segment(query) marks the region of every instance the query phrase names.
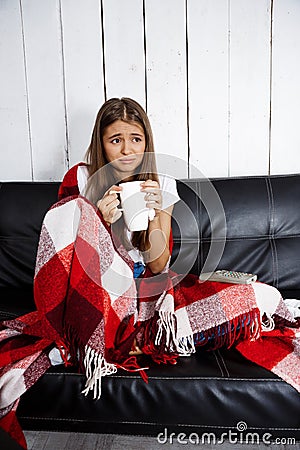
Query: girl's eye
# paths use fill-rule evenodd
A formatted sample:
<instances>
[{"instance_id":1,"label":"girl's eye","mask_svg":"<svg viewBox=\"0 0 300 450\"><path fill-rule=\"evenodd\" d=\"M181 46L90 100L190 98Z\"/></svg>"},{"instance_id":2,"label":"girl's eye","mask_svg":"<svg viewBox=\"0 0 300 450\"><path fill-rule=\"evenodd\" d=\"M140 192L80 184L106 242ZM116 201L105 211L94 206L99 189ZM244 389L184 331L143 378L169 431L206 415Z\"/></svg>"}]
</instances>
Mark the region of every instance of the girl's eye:
<instances>
[{"instance_id":1,"label":"girl's eye","mask_svg":"<svg viewBox=\"0 0 300 450\"><path fill-rule=\"evenodd\" d=\"M141 138L137 137L134 137L133 140L133 142L141 142Z\"/></svg>"},{"instance_id":2,"label":"girl's eye","mask_svg":"<svg viewBox=\"0 0 300 450\"><path fill-rule=\"evenodd\" d=\"M120 143L120 139L118 138L116 138L111 141L114 145L115 144Z\"/></svg>"}]
</instances>

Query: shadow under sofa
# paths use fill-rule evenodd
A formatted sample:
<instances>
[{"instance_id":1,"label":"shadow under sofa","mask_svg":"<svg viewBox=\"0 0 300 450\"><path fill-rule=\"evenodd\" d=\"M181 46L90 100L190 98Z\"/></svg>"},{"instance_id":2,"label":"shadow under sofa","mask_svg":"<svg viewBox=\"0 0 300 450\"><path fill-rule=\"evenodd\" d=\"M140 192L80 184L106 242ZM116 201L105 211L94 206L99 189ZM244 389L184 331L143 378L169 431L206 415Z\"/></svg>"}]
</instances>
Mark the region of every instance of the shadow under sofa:
<instances>
[{"instance_id":1,"label":"shadow under sofa","mask_svg":"<svg viewBox=\"0 0 300 450\"><path fill-rule=\"evenodd\" d=\"M200 438L204 433L213 433L216 437L228 432L258 433L260 439L268 434L268 439L289 438L300 440L300 396L296 390L273 374L243 358L234 348L210 351L198 347L197 353L188 358L179 358L177 365L155 365L144 355L139 356L139 363L148 367L149 383L145 383L139 375L120 370L115 374L104 378L102 382L102 395L100 400L81 394L85 380L73 367L53 366L22 396L18 409L18 417L24 429L136 434L169 436L173 433L197 434ZM174 244L171 266L178 273L190 272L199 274L209 259L215 267L256 273L259 280L275 286L281 291L284 298L300 298L300 174L290 175L178 180L178 190L181 200L175 205L172 225ZM56 201L59 182L1 182L0 188L0 320L12 318L35 309L32 292L35 259L42 220L47 209Z\"/></svg>"}]
</instances>

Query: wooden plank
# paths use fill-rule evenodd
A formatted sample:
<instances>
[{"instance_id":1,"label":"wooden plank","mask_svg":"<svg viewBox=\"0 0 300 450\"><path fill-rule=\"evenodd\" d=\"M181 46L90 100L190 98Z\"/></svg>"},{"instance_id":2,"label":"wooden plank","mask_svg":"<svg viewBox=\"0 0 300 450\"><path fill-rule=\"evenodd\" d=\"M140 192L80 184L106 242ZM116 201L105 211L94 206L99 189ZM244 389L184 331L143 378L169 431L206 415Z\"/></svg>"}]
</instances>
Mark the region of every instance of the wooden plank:
<instances>
[{"instance_id":1,"label":"wooden plank","mask_svg":"<svg viewBox=\"0 0 300 450\"><path fill-rule=\"evenodd\" d=\"M230 128L229 141L230 145L229 158L229 175L244 175L267 174L269 163L269 122L270 100L270 21L271 17L269 0L231 0L230 7Z\"/></svg>"},{"instance_id":2,"label":"wooden plank","mask_svg":"<svg viewBox=\"0 0 300 450\"><path fill-rule=\"evenodd\" d=\"M0 113L0 128L1 140L0 163L0 180L31 180L31 159L29 133L27 111L27 102L23 48L22 29L22 25L19 0L4 0L0 2L0 33L1 37L0 54L1 67L0 76L0 100L1 104Z\"/></svg>"},{"instance_id":3,"label":"wooden plank","mask_svg":"<svg viewBox=\"0 0 300 450\"><path fill-rule=\"evenodd\" d=\"M132 0L128 1L120 0L103 0L104 33L105 37L104 42L105 66L106 80L107 98L118 97L131 97L145 107L145 65L144 42L143 13L143 0Z\"/></svg>"},{"instance_id":4,"label":"wooden plank","mask_svg":"<svg viewBox=\"0 0 300 450\"><path fill-rule=\"evenodd\" d=\"M34 180L60 180L65 170L65 160L66 138L64 93L63 84L63 73L61 49L61 33L59 0L22 0L23 17L24 23L25 53L27 68L30 119L32 135L33 171Z\"/></svg>"},{"instance_id":5,"label":"wooden plank","mask_svg":"<svg viewBox=\"0 0 300 450\"><path fill-rule=\"evenodd\" d=\"M187 88L186 65L186 45L185 0L146 0L145 5L146 45L147 79L147 109L153 129L156 152L161 155L158 159L159 170L178 177L187 177L188 146L187 131Z\"/></svg>"},{"instance_id":6,"label":"wooden plank","mask_svg":"<svg viewBox=\"0 0 300 450\"><path fill-rule=\"evenodd\" d=\"M190 176L199 176L199 171L208 177L223 176L228 175L228 47L228 1L210 0L189 0L188 5L188 51L189 115L190 154Z\"/></svg>"},{"instance_id":7,"label":"wooden plank","mask_svg":"<svg viewBox=\"0 0 300 450\"><path fill-rule=\"evenodd\" d=\"M300 15L300 2L296 0L277 0L274 4L273 27L273 37L272 42L273 50L272 85L272 110L271 143L271 153L270 168L271 174L282 174L300 172L300 143L299 124L300 90L299 76L300 70L300 35L299 31Z\"/></svg>"},{"instance_id":8,"label":"wooden plank","mask_svg":"<svg viewBox=\"0 0 300 450\"><path fill-rule=\"evenodd\" d=\"M63 39L64 73L64 78L66 93L66 106L69 162L70 166L82 160L89 144L95 118L98 110L104 101L103 52L102 47L102 36L100 4L99 0L87 0L83 2L79 0L62 0L61 6Z\"/></svg>"}]
</instances>

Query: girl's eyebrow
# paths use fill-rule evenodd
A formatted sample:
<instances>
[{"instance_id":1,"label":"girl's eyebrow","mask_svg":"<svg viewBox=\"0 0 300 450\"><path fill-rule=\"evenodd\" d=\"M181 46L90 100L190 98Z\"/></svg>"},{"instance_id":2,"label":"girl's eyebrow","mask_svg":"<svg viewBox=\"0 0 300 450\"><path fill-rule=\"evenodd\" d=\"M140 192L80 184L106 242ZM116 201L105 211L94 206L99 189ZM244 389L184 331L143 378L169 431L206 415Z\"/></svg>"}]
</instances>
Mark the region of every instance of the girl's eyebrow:
<instances>
[{"instance_id":1,"label":"girl's eyebrow","mask_svg":"<svg viewBox=\"0 0 300 450\"><path fill-rule=\"evenodd\" d=\"M123 134L120 132L107 137L107 139L111 139L114 138L119 137ZM130 134L132 136L143 137L143 135L144 134L135 132Z\"/></svg>"},{"instance_id":2,"label":"girl's eyebrow","mask_svg":"<svg viewBox=\"0 0 300 450\"><path fill-rule=\"evenodd\" d=\"M121 136L121 133L116 133L110 136L108 136L108 140L109 139Z\"/></svg>"}]
</instances>

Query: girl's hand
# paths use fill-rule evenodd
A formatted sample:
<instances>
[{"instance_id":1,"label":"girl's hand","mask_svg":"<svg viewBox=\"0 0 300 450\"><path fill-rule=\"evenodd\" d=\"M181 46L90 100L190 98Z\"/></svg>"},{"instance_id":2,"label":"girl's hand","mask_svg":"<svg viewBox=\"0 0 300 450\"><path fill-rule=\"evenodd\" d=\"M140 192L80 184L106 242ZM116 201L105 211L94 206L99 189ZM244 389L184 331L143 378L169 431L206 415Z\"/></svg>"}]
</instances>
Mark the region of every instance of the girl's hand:
<instances>
[{"instance_id":1,"label":"girl's hand","mask_svg":"<svg viewBox=\"0 0 300 450\"><path fill-rule=\"evenodd\" d=\"M146 193L145 198L146 202L146 207L149 208L153 208L155 211L155 216L159 215L162 208L162 197L160 188L159 183L150 179L146 181L141 183L141 190Z\"/></svg>"},{"instance_id":2,"label":"girl's hand","mask_svg":"<svg viewBox=\"0 0 300 450\"><path fill-rule=\"evenodd\" d=\"M96 204L101 213L104 220L109 226L116 221L121 217L122 213L117 207L120 203L117 193L123 189L119 186L114 185L107 191L105 193L102 199L99 200Z\"/></svg>"}]
</instances>

